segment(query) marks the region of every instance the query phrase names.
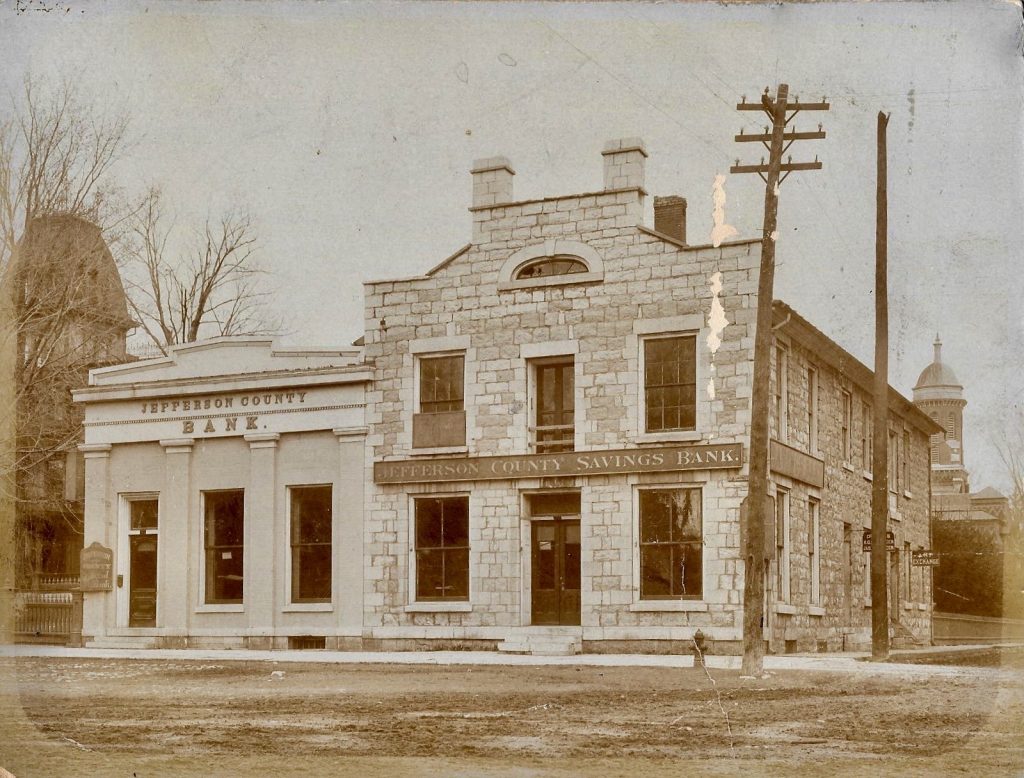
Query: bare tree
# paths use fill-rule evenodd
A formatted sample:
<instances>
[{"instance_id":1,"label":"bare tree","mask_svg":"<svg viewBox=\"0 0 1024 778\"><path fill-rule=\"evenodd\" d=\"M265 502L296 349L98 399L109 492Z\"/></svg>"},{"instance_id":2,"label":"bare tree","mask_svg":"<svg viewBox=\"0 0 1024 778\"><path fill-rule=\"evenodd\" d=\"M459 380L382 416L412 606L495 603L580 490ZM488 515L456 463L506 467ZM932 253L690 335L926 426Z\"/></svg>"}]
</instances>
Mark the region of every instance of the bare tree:
<instances>
[{"instance_id":1,"label":"bare tree","mask_svg":"<svg viewBox=\"0 0 1024 778\"><path fill-rule=\"evenodd\" d=\"M66 499L62 477L66 456L79 439L82 419L70 399L70 389L83 384L88 368L104 358L117 358L115 333L121 328L120 358L124 359L123 332L129 320L122 302L123 316L113 315L96 292L97 285L109 289L114 283L123 296L112 260L98 228L109 214L110 170L125 146L128 121L123 113L101 111L70 81L49 89L27 79L0 121L0 355L2 395L0 405L0 510L5 552L23 545L26 533L52 530L56 521L74 532L80 531L81 505ZM0 563L8 571L15 565Z\"/></svg>"},{"instance_id":2,"label":"bare tree","mask_svg":"<svg viewBox=\"0 0 1024 778\"><path fill-rule=\"evenodd\" d=\"M215 220L211 219L184 240L178 240L176 225L166 214L159 189L152 189L132 217L124 256L124 272L132 313L153 343L165 353L168 346L218 335L263 334L279 329L271 319L267 305L269 294L262 286L265 273L256 260L256 235L248 214L232 211Z\"/></svg>"}]
</instances>

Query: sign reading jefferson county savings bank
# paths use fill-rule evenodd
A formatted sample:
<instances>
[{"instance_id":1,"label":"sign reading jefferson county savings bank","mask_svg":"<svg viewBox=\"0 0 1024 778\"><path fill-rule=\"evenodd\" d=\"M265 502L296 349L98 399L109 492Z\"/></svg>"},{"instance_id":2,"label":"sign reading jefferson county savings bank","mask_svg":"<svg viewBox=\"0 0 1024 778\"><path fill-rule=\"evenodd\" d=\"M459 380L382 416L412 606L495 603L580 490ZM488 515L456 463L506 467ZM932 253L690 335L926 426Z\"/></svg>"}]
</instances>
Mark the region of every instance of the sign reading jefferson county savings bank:
<instances>
[{"instance_id":1,"label":"sign reading jefferson county savings bank","mask_svg":"<svg viewBox=\"0 0 1024 778\"><path fill-rule=\"evenodd\" d=\"M384 461L374 462L374 481L381 484L444 481L462 481L643 472L739 468L743 461L743 449L740 443L676 446L652 448L485 457Z\"/></svg>"}]
</instances>

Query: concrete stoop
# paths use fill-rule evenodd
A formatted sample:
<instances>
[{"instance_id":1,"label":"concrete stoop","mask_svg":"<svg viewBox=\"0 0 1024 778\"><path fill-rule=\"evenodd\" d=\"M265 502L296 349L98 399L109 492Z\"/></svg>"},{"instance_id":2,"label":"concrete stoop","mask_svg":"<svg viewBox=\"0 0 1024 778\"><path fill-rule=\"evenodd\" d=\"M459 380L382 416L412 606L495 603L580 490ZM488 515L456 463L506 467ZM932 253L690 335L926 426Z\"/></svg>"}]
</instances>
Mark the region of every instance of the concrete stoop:
<instances>
[{"instance_id":1,"label":"concrete stoop","mask_svg":"<svg viewBox=\"0 0 1024 778\"><path fill-rule=\"evenodd\" d=\"M582 637L580 628L568 627L532 627L524 629L512 631L506 639L497 645L498 651L506 653L523 654L538 656L571 656L582 652Z\"/></svg>"}]
</instances>

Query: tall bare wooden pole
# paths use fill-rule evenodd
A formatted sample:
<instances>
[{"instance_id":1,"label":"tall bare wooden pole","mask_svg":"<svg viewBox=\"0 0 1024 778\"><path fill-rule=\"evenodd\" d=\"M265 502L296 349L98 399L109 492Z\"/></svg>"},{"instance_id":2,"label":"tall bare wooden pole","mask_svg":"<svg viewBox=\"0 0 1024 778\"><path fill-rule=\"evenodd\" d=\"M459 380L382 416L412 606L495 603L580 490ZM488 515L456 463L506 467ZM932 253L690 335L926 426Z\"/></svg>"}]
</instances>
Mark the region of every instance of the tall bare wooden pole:
<instances>
[{"instance_id":1,"label":"tall bare wooden pole","mask_svg":"<svg viewBox=\"0 0 1024 778\"><path fill-rule=\"evenodd\" d=\"M872 469L872 506L870 567L872 616L872 658L877 661L887 659L889 652L889 627L887 577L888 473L888 327L887 274L887 162L886 133L888 116L880 111L877 119L876 245L875 284L875 331L874 410Z\"/></svg>"}]
</instances>

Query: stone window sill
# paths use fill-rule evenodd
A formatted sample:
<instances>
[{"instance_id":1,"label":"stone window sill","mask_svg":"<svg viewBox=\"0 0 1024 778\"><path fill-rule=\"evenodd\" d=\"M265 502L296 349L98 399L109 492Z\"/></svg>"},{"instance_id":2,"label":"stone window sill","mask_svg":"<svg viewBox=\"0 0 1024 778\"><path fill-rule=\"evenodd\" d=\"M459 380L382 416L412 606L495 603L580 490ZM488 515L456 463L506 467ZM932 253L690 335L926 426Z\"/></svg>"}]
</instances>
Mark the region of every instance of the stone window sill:
<instances>
[{"instance_id":1,"label":"stone window sill","mask_svg":"<svg viewBox=\"0 0 1024 778\"><path fill-rule=\"evenodd\" d=\"M464 454L468 453L468 447L464 445L462 446L439 447L423 448L416 448L412 449L408 452L410 456L440 455L449 454Z\"/></svg>"},{"instance_id":2,"label":"stone window sill","mask_svg":"<svg viewBox=\"0 0 1024 778\"><path fill-rule=\"evenodd\" d=\"M913 610L915 607L914 603L904 602L903 605L903 609L909 611L909 610Z\"/></svg>"},{"instance_id":3,"label":"stone window sill","mask_svg":"<svg viewBox=\"0 0 1024 778\"><path fill-rule=\"evenodd\" d=\"M903 497L906 499L913 499L913 495L911 491L907 490L903 490Z\"/></svg>"},{"instance_id":4,"label":"stone window sill","mask_svg":"<svg viewBox=\"0 0 1024 778\"><path fill-rule=\"evenodd\" d=\"M792 615L797 614L797 607L794 605L786 603L778 603L778 602L773 605L775 614Z\"/></svg>"},{"instance_id":5,"label":"stone window sill","mask_svg":"<svg viewBox=\"0 0 1024 778\"><path fill-rule=\"evenodd\" d=\"M330 612L334 610L332 602L324 603L293 603L285 605L281 608L281 612Z\"/></svg>"},{"instance_id":6,"label":"stone window sill","mask_svg":"<svg viewBox=\"0 0 1024 778\"><path fill-rule=\"evenodd\" d=\"M196 607L195 610L196 613L240 613L244 612L244 604L204 604Z\"/></svg>"},{"instance_id":7,"label":"stone window sill","mask_svg":"<svg viewBox=\"0 0 1024 778\"><path fill-rule=\"evenodd\" d=\"M824 617L826 612L825 608L822 606L810 605L808 608L808 615L815 617Z\"/></svg>"},{"instance_id":8,"label":"stone window sill","mask_svg":"<svg viewBox=\"0 0 1024 778\"><path fill-rule=\"evenodd\" d=\"M644 600L631 603L628 608L632 612L708 612L708 603L700 600Z\"/></svg>"},{"instance_id":9,"label":"stone window sill","mask_svg":"<svg viewBox=\"0 0 1024 778\"><path fill-rule=\"evenodd\" d=\"M689 431L675 431L657 432L651 433L647 432L638 434L635 438L635 443L656 443L679 442L694 442L702 440L702 434L698 431L693 430Z\"/></svg>"},{"instance_id":10,"label":"stone window sill","mask_svg":"<svg viewBox=\"0 0 1024 778\"><path fill-rule=\"evenodd\" d=\"M927 611L929 606L925 603L919 603L917 607L918 607L918 610L923 611Z\"/></svg>"},{"instance_id":11,"label":"stone window sill","mask_svg":"<svg viewBox=\"0 0 1024 778\"><path fill-rule=\"evenodd\" d=\"M421 612L425 613L436 612L468 612L472 611L472 604L467 601L455 601L449 602L439 601L437 602L416 602L408 604L404 607L404 611L412 613Z\"/></svg>"},{"instance_id":12,"label":"stone window sill","mask_svg":"<svg viewBox=\"0 0 1024 778\"><path fill-rule=\"evenodd\" d=\"M863 471L863 478L868 481L871 482L873 481L873 474L869 471Z\"/></svg>"},{"instance_id":13,"label":"stone window sill","mask_svg":"<svg viewBox=\"0 0 1024 778\"><path fill-rule=\"evenodd\" d=\"M844 461L841 466L845 470L851 472L855 472L854 466L848 462Z\"/></svg>"}]
</instances>

